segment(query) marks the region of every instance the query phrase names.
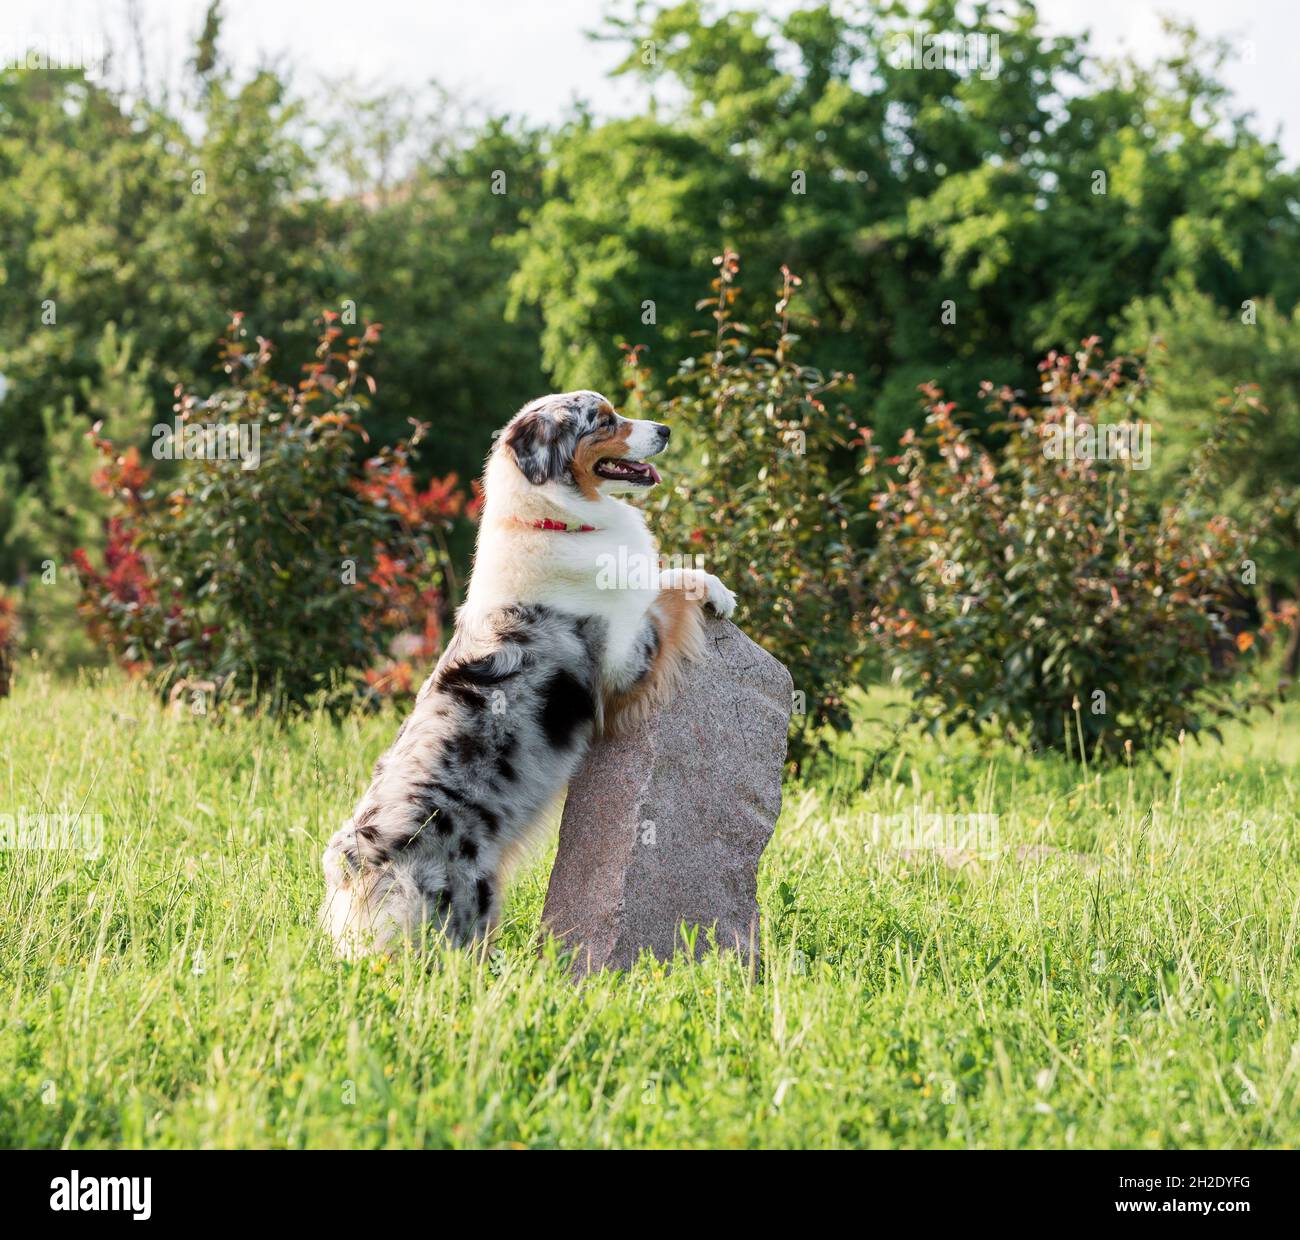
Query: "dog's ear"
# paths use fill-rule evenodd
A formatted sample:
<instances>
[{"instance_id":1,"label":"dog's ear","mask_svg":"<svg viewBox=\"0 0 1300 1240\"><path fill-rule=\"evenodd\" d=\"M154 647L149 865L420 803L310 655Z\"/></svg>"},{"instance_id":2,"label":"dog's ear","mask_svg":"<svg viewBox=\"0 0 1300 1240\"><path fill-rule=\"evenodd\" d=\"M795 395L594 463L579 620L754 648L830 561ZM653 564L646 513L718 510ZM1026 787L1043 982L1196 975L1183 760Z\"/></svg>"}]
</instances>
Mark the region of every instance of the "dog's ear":
<instances>
[{"instance_id":1,"label":"dog's ear","mask_svg":"<svg viewBox=\"0 0 1300 1240\"><path fill-rule=\"evenodd\" d=\"M548 411L535 410L520 415L509 427L505 436L505 444L513 454L518 467L531 484L539 485L559 479L566 464L561 441L564 434L564 428L559 419Z\"/></svg>"}]
</instances>

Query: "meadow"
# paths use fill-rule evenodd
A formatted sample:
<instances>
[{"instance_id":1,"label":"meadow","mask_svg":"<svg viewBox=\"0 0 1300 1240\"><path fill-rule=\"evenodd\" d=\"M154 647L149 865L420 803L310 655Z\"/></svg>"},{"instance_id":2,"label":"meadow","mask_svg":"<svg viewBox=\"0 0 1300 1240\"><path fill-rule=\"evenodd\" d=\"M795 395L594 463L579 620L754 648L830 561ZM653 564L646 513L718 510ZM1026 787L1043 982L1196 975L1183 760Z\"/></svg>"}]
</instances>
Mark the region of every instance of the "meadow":
<instances>
[{"instance_id":1,"label":"meadow","mask_svg":"<svg viewBox=\"0 0 1300 1240\"><path fill-rule=\"evenodd\" d=\"M0 814L79 809L103 822L100 854L5 848L0 956L0 1143L7 1147L1229 1147L1290 1146L1300 1140L1298 710L1294 705L1231 730L1223 747L1171 749L1164 773L1148 760L1104 773L964 742L887 744L887 690L858 702L859 726L816 779L788 784L782 818L762 864L763 966L753 977L727 954L573 982L538 932L549 857L539 856L519 876L491 951L336 963L316 927L322 848L396 727L392 713L294 722L172 714L115 673L61 683L28 673L0 708ZM895 848L890 824L917 808L930 815L996 815L997 846L959 852Z\"/></svg>"}]
</instances>

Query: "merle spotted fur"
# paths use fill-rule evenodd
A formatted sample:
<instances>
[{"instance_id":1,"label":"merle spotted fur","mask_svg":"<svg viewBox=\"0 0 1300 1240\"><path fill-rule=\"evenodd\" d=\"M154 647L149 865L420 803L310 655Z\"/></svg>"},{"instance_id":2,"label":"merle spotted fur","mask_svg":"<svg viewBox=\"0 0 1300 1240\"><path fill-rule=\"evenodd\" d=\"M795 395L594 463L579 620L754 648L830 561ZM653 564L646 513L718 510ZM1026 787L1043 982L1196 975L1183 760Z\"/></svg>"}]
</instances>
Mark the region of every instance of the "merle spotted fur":
<instances>
[{"instance_id":1,"label":"merle spotted fur","mask_svg":"<svg viewBox=\"0 0 1300 1240\"><path fill-rule=\"evenodd\" d=\"M333 838L325 860L336 907L326 909L327 918L353 918L355 927L336 926L337 936L346 945L349 929L373 947L427 923L461 945L484 936L498 914L502 864L570 779L592 738L601 710L599 677L605 634L599 618L572 616L541 605L518 605L491 612L475 632L458 631L391 747L377 762L372 782L348 825ZM364 896L360 902L345 897L345 887Z\"/></svg>"},{"instance_id":2,"label":"merle spotted fur","mask_svg":"<svg viewBox=\"0 0 1300 1240\"><path fill-rule=\"evenodd\" d=\"M585 399L589 393L575 393L561 404L552 397L539 398L524 407L505 432L505 444L512 452L519 469L531 484L538 486L565 478L569 474L575 446L582 436L592 430L597 420L599 405ZM560 418L553 416L558 408L567 416Z\"/></svg>"}]
</instances>

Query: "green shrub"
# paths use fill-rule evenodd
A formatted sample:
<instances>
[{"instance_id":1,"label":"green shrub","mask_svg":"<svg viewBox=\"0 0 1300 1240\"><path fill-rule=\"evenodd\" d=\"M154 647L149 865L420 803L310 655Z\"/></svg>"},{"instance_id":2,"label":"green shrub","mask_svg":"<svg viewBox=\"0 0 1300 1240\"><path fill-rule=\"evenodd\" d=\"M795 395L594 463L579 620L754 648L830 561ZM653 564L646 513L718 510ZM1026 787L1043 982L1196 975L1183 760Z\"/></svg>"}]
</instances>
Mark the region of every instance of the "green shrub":
<instances>
[{"instance_id":1,"label":"green shrub","mask_svg":"<svg viewBox=\"0 0 1300 1240\"><path fill-rule=\"evenodd\" d=\"M791 306L801 281L785 268L775 321L757 334L731 315L738 291L739 258L730 251L718 258L712 296L699 304L713 315L713 328L695 334L708 342L698 357L686 358L673 382L677 393L657 412L673 426L684 462L675 462L655 520L663 556L716 573L739 597L739 623L792 671L796 697L791 752L797 762L814 743L822 725L847 726L845 692L860 676L866 637L859 590L863 560L852 535L855 515L842 484L832 482L831 460L849 451L857 429L823 399L847 383L845 375L827 375L796 363ZM627 371L633 406L650 402L637 350L627 350Z\"/></svg>"},{"instance_id":2,"label":"green shrub","mask_svg":"<svg viewBox=\"0 0 1300 1240\"><path fill-rule=\"evenodd\" d=\"M1073 356L1052 354L1042 363L1044 404L1030 410L1009 390L984 389L1004 445L992 455L958 421L953 404L931 387L927 430L906 437L900 457L871 460L884 485L873 503L880 524L870 574L876 593L871 625L900 674L915 688L917 716L936 727L996 728L1037 750L1066 750L1077 757L1113 759L1132 749L1154 748L1180 733L1219 735L1214 722L1237 713L1245 701L1232 688L1240 653L1250 649L1255 635L1228 628L1242 602L1241 584L1248 543L1231 521L1208 510L1200 496L1215 461L1212 450L1178 502L1148 511L1135 501L1125 459L1053 459L1063 434L1136 420L1146 385L1141 371L1121 360L1103 362L1094 339ZM1221 421L1222 440L1248 411L1244 394Z\"/></svg>"},{"instance_id":3,"label":"green shrub","mask_svg":"<svg viewBox=\"0 0 1300 1240\"><path fill-rule=\"evenodd\" d=\"M345 701L403 632L414 629L419 643L439 640L447 557L442 533L464 508L454 475L418 493L408 471L409 444L362 462L356 448L365 435L359 420L373 386L361 366L378 338L377 325L345 340L330 314L318 348L296 387L269 377L270 343L259 337L251 349L238 315L221 343L221 363L229 382L205 400L178 388L173 433L156 426L154 456L170 464L147 469L134 448L119 453L107 439L99 442L108 461L99 481L112 498L103 571L79 553L84 615L92 629L124 664L158 673L164 689L180 681L208 680L223 692L293 707L328 694ZM372 689L410 689L410 676L371 677Z\"/></svg>"}]
</instances>

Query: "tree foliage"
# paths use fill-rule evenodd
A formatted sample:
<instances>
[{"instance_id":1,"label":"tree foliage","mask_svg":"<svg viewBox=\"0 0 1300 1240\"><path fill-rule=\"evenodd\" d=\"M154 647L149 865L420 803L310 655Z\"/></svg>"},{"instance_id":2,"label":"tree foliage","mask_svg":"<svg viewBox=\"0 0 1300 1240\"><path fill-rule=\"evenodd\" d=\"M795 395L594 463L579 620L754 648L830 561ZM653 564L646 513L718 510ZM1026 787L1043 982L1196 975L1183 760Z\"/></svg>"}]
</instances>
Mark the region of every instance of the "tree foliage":
<instances>
[{"instance_id":1,"label":"tree foliage","mask_svg":"<svg viewBox=\"0 0 1300 1240\"><path fill-rule=\"evenodd\" d=\"M1300 367L1300 307L1287 314L1272 299L1252 300L1234 312L1221 310L1210 297L1183 282L1166 298L1149 297L1134 302L1126 316L1126 347L1145 350L1153 388L1147 408L1156 441L1148 490L1164 499L1176 497L1196 471L1207 444L1214 439L1224 408L1232 405L1241 389L1249 387L1253 398L1253 416L1241 432L1219 447L1225 466L1212 480L1214 506L1244 523L1259 523L1259 541L1249 550L1258 567L1258 582L1274 581L1300 597Z\"/></svg>"},{"instance_id":2,"label":"tree foliage","mask_svg":"<svg viewBox=\"0 0 1300 1240\"><path fill-rule=\"evenodd\" d=\"M1159 293L1179 274L1224 306L1269 292L1287 313L1300 295L1300 220L1294 208L1300 180L1234 110L1215 73L1227 52L1179 31L1176 53L1154 68L1098 63L1082 38L1046 34L1031 3L815 5L780 16L690 1L639 7L607 32L631 48L622 72L641 79L669 101L634 119L576 124L557 136L543 204L524 218L515 301L541 308L545 363L562 385L590 386L614 377L598 348L609 337L649 344L648 363L665 378L690 330L693 296L689 274L721 241L759 264L787 264L804 276L806 303L823 328L807 352L810 363L858 376L858 406L890 442L915 422L915 386L931 380L968 399L989 374L1028 388L1036 357L1097 331L1112 336L1131 297ZM972 36L997 37L997 64L989 71L959 62L914 68L912 49L931 36L945 46ZM656 309L652 332L642 319L647 301Z\"/></svg>"},{"instance_id":3,"label":"tree foliage","mask_svg":"<svg viewBox=\"0 0 1300 1240\"><path fill-rule=\"evenodd\" d=\"M93 394L113 385L100 348L106 325L114 324L147 374L154 414L137 431L168 418L175 384L204 384L219 360L213 342L230 311L243 308L282 348L268 363L278 382L297 380L286 361L311 350L316 309L331 306L344 322L388 323L393 345L377 363L385 400L364 415L377 442L393 443L413 417L430 423L436 457L417 466L476 474L495 427L547 384L538 362L539 322L531 310L505 323L506 287L515 262L498 243L512 232L539 185L540 135L500 120L469 131L425 125L396 184L354 160L347 183L339 184L336 155L390 144L409 122L389 94L371 98L362 133L340 129L326 108L294 93L270 70L239 81L215 54L218 26L209 21L200 55L203 71L182 105L171 110L136 101L75 71L0 71L0 319L0 474L8 493L0 502L0 576L14 577L51 554L67 555L16 522L10 495L19 490L43 507L55 502L60 448L48 438L50 422L94 421ZM494 171L506 172L505 193L494 192Z\"/></svg>"}]
</instances>

